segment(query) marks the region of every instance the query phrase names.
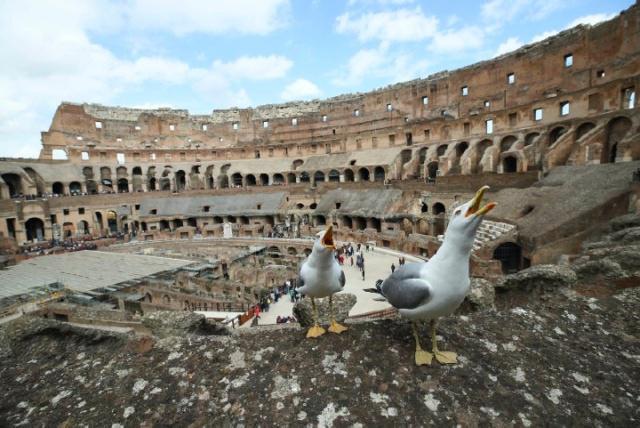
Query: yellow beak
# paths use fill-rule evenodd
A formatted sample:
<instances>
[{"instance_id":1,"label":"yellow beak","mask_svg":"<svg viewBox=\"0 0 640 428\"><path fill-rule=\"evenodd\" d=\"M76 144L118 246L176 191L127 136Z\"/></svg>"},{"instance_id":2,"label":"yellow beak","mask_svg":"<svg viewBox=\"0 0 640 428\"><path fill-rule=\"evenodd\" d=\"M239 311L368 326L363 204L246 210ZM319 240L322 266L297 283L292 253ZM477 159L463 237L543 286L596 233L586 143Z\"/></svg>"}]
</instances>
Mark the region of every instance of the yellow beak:
<instances>
[{"instance_id":1,"label":"yellow beak","mask_svg":"<svg viewBox=\"0 0 640 428\"><path fill-rule=\"evenodd\" d=\"M326 231L321 241L321 244L326 248L334 250L336 249L335 243L333 239L333 227L331 224Z\"/></svg>"},{"instance_id":2,"label":"yellow beak","mask_svg":"<svg viewBox=\"0 0 640 428\"><path fill-rule=\"evenodd\" d=\"M484 215L494 208L496 205L494 202L490 203L481 208L480 207L484 194L489 188L489 186L482 186L476 193L465 215L467 217L474 214L477 216Z\"/></svg>"}]
</instances>

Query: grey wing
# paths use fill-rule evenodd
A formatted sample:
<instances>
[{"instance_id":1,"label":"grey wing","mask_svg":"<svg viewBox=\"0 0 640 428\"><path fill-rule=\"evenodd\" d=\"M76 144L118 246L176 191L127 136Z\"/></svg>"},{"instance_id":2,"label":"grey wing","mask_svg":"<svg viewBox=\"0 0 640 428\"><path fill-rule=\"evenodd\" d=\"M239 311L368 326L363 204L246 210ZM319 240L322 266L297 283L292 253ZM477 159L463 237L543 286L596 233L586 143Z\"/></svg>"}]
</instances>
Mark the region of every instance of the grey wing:
<instances>
[{"instance_id":1,"label":"grey wing","mask_svg":"<svg viewBox=\"0 0 640 428\"><path fill-rule=\"evenodd\" d=\"M340 277L339 279L339 283L341 288L344 288L346 282L346 278L344 272L345 271L341 271Z\"/></svg>"},{"instance_id":2,"label":"grey wing","mask_svg":"<svg viewBox=\"0 0 640 428\"><path fill-rule=\"evenodd\" d=\"M424 278L420 278L419 274L423 265L422 263L413 263L404 265L399 268L382 283L381 290L383 295L391 305L399 309L413 309L427 302L431 297L430 290Z\"/></svg>"}]
</instances>

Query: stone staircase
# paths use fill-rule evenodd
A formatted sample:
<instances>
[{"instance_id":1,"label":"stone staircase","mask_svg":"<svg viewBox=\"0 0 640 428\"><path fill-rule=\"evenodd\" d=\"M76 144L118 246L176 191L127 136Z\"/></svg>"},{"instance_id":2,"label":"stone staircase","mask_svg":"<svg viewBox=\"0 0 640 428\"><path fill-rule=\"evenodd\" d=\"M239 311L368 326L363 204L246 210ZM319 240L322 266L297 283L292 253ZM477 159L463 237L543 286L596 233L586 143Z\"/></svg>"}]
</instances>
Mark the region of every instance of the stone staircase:
<instances>
[{"instance_id":1,"label":"stone staircase","mask_svg":"<svg viewBox=\"0 0 640 428\"><path fill-rule=\"evenodd\" d=\"M473 245L472 252L477 251L488 243L515 229L516 226L506 223L487 220L485 219L480 226L476 234L476 238ZM441 243L444 239L444 235L439 235L438 239Z\"/></svg>"}]
</instances>

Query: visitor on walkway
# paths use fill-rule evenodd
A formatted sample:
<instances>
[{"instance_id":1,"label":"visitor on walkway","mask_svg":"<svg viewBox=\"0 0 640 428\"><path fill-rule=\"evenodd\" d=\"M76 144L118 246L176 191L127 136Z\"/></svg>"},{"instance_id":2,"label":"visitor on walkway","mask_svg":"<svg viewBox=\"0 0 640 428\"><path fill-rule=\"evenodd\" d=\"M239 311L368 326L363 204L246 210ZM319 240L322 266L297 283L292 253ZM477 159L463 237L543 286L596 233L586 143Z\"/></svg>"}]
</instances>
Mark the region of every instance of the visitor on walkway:
<instances>
[{"instance_id":1,"label":"visitor on walkway","mask_svg":"<svg viewBox=\"0 0 640 428\"><path fill-rule=\"evenodd\" d=\"M365 278L365 273L364 264L362 267L362 279L364 282Z\"/></svg>"},{"instance_id":2,"label":"visitor on walkway","mask_svg":"<svg viewBox=\"0 0 640 428\"><path fill-rule=\"evenodd\" d=\"M396 268L395 266L392 262L391 267L391 271L393 274Z\"/></svg>"}]
</instances>

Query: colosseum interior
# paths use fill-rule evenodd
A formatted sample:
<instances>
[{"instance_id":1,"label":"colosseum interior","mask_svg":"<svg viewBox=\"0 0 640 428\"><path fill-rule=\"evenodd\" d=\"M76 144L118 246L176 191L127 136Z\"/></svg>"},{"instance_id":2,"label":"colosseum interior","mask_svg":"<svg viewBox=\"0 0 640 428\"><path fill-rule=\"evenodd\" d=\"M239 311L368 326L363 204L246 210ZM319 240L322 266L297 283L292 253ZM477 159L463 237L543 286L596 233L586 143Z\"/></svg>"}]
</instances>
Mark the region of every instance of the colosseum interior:
<instances>
[{"instance_id":1,"label":"colosseum interior","mask_svg":"<svg viewBox=\"0 0 640 428\"><path fill-rule=\"evenodd\" d=\"M83 322L88 300L100 309L125 311L118 323L133 323L140 315L153 310L246 312L273 286L295 278L300 261L309 253L315 234L332 224L339 241L372 245L377 250L427 259L438 250L453 207L469 199L483 184L491 187L487 197L498 204L482 225L472 251L471 276L492 281L537 265L568 263L582 253L585 243L603 231L613 218L640 212L640 120L636 92L640 84L640 7L637 3L609 21L593 26L581 25L499 57L462 68L362 93L348 94L322 100L213 111L204 116L177 109L145 109L61 102L47 130L41 133L42 147L39 159L5 158L0 161L0 241L6 281L13 280L10 271L31 262L43 275L59 270L80 271L99 262L80 258L72 262L76 249L98 249L97 253L120 260L101 268L114 271L132 257L167 257L177 264L139 272L132 266L127 276L73 291L64 286L56 274L50 274L51 284L35 274L2 296L4 316L24 304L33 304L42 316ZM85 282L98 280L88 273ZM103 323L115 322L105 314Z\"/></svg>"}]
</instances>

